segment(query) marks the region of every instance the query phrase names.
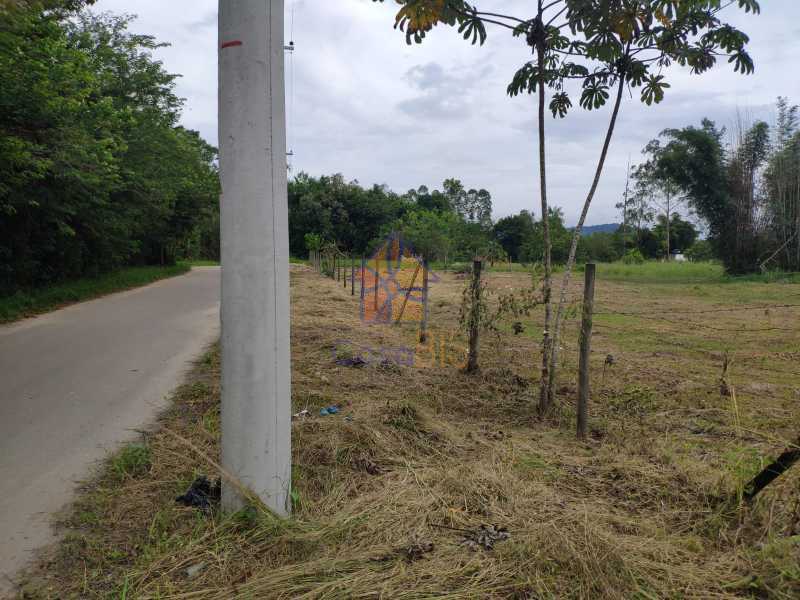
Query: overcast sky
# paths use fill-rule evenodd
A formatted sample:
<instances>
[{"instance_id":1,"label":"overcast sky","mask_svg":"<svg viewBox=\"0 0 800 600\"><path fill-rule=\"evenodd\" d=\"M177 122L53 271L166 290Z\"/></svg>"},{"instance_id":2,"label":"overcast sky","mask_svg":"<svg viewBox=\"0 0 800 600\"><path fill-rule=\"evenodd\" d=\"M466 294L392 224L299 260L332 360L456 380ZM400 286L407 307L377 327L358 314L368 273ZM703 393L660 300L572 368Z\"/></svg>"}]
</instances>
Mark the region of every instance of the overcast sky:
<instances>
[{"instance_id":1,"label":"overcast sky","mask_svg":"<svg viewBox=\"0 0 800 600\"><path fill-rule=\"evenodd\" d=\"M436 30L423 45L406 46L404 35L392 29L396 3L375 4L370 0L286 0L286 32L296 43L296 52L287 61L288 132L294 170L316 175L338 173L367 185L383 182L399 193L423 184L437 188L445 178L457 177L468 187L487 188L493 196L495 219L526 208L539 214L534 97L509 98L504 90L516 69L528 58L528 49L504 30L491 29L486 46L472 47L447 27ZM750 50L756 62L756 74L741 77L725 63L701 78L675 67L667 74L672 87L662 105L646 107L636 97L626 99L603 179L588 219L589 225L619 221L615 206L624 191L627 158L638 161L642 147L665 128L697 124L706 116L727 127L734 124L737 114L773 121L775 97L783 95L800 104L800 79L797 64L800 53L800 2L796 0L761 0L762 14L756 18L732 8L723 16L752 36ZM177 91L187 99L183 122L216 145L217 138L217 0L98 0L95 10L139 15L132 29L173 45L157 53L170 72L182 74ZM569 225L575 223L593 174L610 110L587 112L577 108L564 120L548 120L550 202L563 208ZM530 0L480 0L479 7L528 17Z\"/></svg>"}]
</instances>

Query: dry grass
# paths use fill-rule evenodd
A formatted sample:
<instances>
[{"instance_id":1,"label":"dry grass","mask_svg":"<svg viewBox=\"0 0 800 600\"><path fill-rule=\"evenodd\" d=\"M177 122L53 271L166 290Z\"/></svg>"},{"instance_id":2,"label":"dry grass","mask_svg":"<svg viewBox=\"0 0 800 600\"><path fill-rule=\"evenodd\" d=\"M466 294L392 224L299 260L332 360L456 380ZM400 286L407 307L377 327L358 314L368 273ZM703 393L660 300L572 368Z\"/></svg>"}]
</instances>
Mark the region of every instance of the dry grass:
<instances>
[{"instance_id":1,"label":"dry grass","mask_svg":"<svg viewBox=\"0 0 800 600\"><path fill-rule=\"evenodd\" d=\"M104 472L88 486L65 521L70 533L30 577L25 593L34 598L706 598L760 597L795 598L800 594L800 473L791 473L769 488L751 508L735 499L747 477L798 432L798 332L775 331L746 335L737 352L735 335L690 326L695 321L728 328L757 327L799 314L721 313L703 321L701 313L664 320L610 315L597 317L591 443L577 443L573 433L575 322L567 325L558 414L548 423L532 418L540 315L525 321L522 336L508 330L484 336L481 375L471 377L435 359L428 368L336 366L337 340L348 339L355 345L395 347L415 344L413 327L365 326L358 321L358 301L336 284L304 269L293 272L293 403L296 411L308 408L313 416L293 424L295 517L281 522L257 507L227 518L178 507L173 501L199 473L215 474L219 432L219 358L214 350L202 361L155 432L146 435L131 457L115 457ZM598 310L698 311L727 303L713 289L669 288L599 281ZM432 319L442 340L455 330L463 282L450 274L432 290ZM457 529L472 529L484 523L506 526L512 536L491 551L467 549ZM722 349L735 351L729 381L737 390L737 412L719 392ZM489 286L497 291L527 286L525 273L492 273ZM335 403L343 407L341 415L321 418L318 409ZM448 355L451 363L460 362L456 335ZM782 295L798 297L798 286L782 286ZM610 352L616 361L603 376L603 361ZM776 295L775 288L764 285L763 296Z\"/></svg>"}]
</instances>

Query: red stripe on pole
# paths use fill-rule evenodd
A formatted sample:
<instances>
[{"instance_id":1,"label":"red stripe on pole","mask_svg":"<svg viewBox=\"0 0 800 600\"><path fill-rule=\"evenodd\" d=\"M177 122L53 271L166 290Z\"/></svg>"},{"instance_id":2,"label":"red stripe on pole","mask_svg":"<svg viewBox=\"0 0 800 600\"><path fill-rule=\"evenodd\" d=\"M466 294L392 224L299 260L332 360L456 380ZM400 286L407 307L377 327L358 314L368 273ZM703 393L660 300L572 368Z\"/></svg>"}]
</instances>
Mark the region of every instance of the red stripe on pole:
<instances>
[{"instance_id":1,"label":"red stripe on pole","mask_svg":"<svg viewBox=\"0 0 800 600\"><path fill-rule=\"evenodd\" d=\"M237 40L233 41L226 42L221 45L222 50L223 49L229 48L231 47L242 46L244 42Z\"/></svg>"}]
</instances>

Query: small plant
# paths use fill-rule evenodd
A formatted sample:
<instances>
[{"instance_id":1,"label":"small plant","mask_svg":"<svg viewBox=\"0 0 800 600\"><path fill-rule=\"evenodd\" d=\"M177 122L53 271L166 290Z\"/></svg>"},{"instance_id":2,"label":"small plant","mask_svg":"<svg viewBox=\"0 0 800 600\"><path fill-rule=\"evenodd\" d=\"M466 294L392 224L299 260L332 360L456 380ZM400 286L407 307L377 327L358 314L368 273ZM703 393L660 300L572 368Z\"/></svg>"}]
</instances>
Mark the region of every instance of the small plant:
<instances>
[{"instance_id":1,"label":"small plant","mask_svg":"<svg viewBox=\"0 0 800 600\"><path fill-rule=\"evenodd\" d=\"M404 403L392 409L386 421L387 425L414 433L418 432L419 428L419 418L418 413L415 407L408 403Z\"/></svg>"},{"instance_id":2,"label":"small plant","mask_svg":"<svg viewBox=\"0 0 800 600\"><path fill-rule=\"evenodd\" d=\"M149 448L143 444L131 444L121 449L112 459L111 466L114 473L119 480L139 477L146 474L149 470L151 466L151 453Z\"/></svg>"},{"instance_id":3,"label":"small plant","mask_svg":"<svg viewBox=\"0 0 800 600\"><path fill-rule=\"evenodd\" d=\"M627 251L622 260L623 263L628 265L635 264L642 264L646 261L644 257L639 249L631 249Z\"/></svg>"},{"instance_id":4,"label":"small plant","mask_svg":"<svg viewBox=\"0 0 800 600\"><path fill-rule=\"evenodd\" d=\"M655 396L652 390L638 386L632 386L627 388L619 395L610 400L609 406L612 411L618 414L628 416L638 416L640 417L649 412L655 407Z\"/></svg>"}]
</instances>

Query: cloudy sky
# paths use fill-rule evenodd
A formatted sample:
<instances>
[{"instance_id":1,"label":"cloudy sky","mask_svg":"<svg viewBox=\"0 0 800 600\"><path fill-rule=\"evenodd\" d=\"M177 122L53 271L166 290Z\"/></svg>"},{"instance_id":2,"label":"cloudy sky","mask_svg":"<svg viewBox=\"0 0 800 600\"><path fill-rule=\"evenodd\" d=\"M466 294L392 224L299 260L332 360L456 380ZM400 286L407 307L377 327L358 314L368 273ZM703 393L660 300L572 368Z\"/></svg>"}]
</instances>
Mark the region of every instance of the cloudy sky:
<instances>
[{"instance_id":1,"label":"cloudy sky","mask_svg":"<svg viewBox=\"0 0 800 600\"><path fill-rule=\"evenodd\" d=\"M287 92L289 144L294 153L293 169L316 175L338 173L367 185L383 182L400 193L422 184L435 188L447 177L460 178L467 187L486 188L493 194L495 218L538 206L534 99L529 96L510 99L504 91L515 70L528 58L528 49L504 30L492 29L485 47L472 47L450 29L436 30L423 45L407 46L403 34L392 29L395 3L376 4L369 0L286 0L286 32L296 43L296 52L287 61ZM762 14L756 18L732 8L723 17L751 34L751 52L756 62L756 74L744 78L725 64L700 78L674 67L668 74L672 87L662 105L646 107L635 98L626 98L603 180L588 219L590 225L618 221L615 205L624 191L627 159L639 160L642 147L665 128L696 124L705 116L731 128L738 118L773 120L775 97L782 95L800 103L800 81L797 64L800 53L800 3L796 0L762 0ZM98 0L95 10L138 15L133 29L173 44L157 54L169 71L182 75L177 90L187 100L183 123L216 144L217 0ZM576 221L593 173L608 120L608 110L588 113L577 109L564 120L549 120L550 201L563 208L569 225ZM527 17L531 0L481 0L479 7Z\"/></svg>"}]
</instances>

